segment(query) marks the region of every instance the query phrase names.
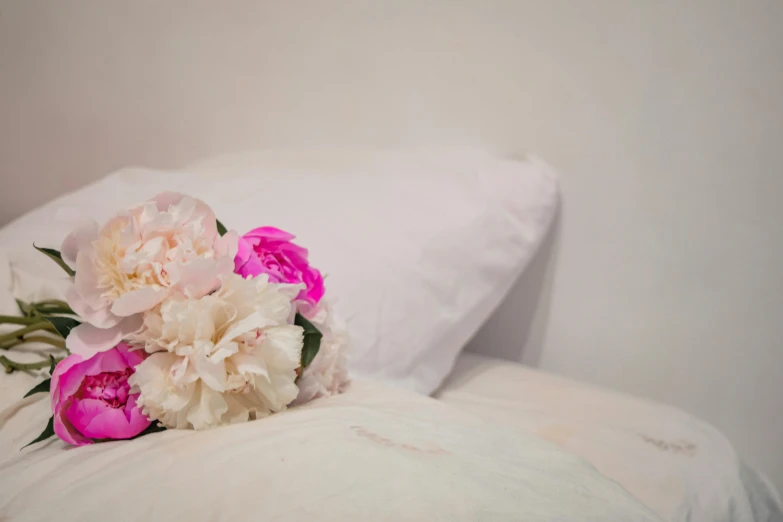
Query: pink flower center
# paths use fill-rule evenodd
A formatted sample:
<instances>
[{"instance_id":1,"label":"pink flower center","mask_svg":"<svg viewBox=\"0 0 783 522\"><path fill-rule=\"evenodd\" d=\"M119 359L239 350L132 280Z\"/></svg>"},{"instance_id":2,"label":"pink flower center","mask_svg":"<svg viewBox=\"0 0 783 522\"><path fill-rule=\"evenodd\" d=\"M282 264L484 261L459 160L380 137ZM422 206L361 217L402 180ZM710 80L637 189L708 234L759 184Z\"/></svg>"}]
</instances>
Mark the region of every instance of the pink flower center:
<instances>
[{"instance_id":1,"label":"pink flower center","mask_svg":"<svg viewBox=\"0 0 783 522\"><path fill-rule=\"evenodd\" d=\"M113 408L120 408L126 405L130 389L130 386L127 381L129 376L133 374L134 370L127 367L124 371L114 372L105 372L97 375L85 377L77 394L80 398L101 400Z\"/></svg>"},{"instance_id":2,"label":"pink flower center","mask_svg":"<svg viewBox=\"0 0 783 522\"><path fill-rule=\"evenodd\" d=\"M275 282L280 281L293 283L301 281L301 276L298 271L282 253L276 252L265 252L261 261L267 272L270 276L270 280Z\"/></svg>"}]
</instances>

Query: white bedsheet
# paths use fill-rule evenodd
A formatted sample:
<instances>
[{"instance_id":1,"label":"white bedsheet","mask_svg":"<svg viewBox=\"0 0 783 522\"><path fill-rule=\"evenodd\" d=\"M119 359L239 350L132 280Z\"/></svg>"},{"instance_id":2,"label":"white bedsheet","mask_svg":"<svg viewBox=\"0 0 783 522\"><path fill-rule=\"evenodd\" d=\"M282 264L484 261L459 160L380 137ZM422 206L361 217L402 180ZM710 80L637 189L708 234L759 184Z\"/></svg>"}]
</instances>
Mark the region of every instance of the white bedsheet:
<instances>
[{"instance_id":1,"label":"white bedsheet","mask_svg":"<svg viewBox=\"0 0 783 522\"><path fill-rule=\"evenodd\" d=\"M485 425L480 419L425 396L369 383L353 383L346 394L318 400L265 419L201 432L173 430L125 441L69 449L57 439L20 453L16 446L5 449L0 467L0 520L7 521L211 521L428 521L652 521L658 518L628 493L581 460L533 437L521 437ZM48 415L45 397L6 404L3 411L4 429L18 432L20 442L33 437ZM13 410L30 410L25 418L36 423L15 425Z\"/></svg>"},{"instance_id":2,"label":"white bedsheet","mask_svg":"<svg viewBox=\"0 0 783 522\"><path fill-rule=\"evenodd\" d=\"M315 401L262 420L201 432L172 430L132 440L70 448L56 438L21 451L21 447L39 434L51 414L47 393L21 398L37 381L32 375L0 373L0 522L185 521L189 522L302 521L545 521L645 522L659 519L647 507L584 461L538 439L489 426L478 417L428 397L372 383L353 382L345 394ZM11 272L0 259L0 313L14 312L12 293L27 299L57 296L57 284Z\"/></svg>"},{"instance_id":3,"label":"white bedsheet","mask_svg":"<svg viewBox=\"0 0 783 522\"><path fill-rule=\"evenodd\" d=\"M665 519L678 522L782 521L783 515L776 491L766 479L743 463L724 436L712 427L676 409L604 390L528 368L521 364L465 353L460 356L453 372L435 396L442 401L493 423L514 429L523 434L539 437L589 461L602 473L615 480Z\"/></svg>"}]
</instances>

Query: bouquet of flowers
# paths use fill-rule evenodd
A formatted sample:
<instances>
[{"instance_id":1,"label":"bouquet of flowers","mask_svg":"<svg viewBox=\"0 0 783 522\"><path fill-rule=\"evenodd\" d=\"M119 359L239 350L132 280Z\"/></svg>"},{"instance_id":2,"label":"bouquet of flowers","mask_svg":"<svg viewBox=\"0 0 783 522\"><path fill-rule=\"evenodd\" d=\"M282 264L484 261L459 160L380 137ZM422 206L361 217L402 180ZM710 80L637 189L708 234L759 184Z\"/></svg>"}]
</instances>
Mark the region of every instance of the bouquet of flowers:
<instances>
[{"instance_id":1,"label":"bouquet of flowers","mask_svg":"<svg viewBox=\"0 0 783 522\"><path fill-rule=\"evenodd\" d=\"M54 435L75 446L108 440L127 439L168 428L199 430L262 418L296 404L340 392L348 380L345 365L346 333L327 303L322 274L308 263L308 251L293 242L294 236L274 227L259 227L240 237L235 231L227 231L204 201L176 193L163 193L144 203L122 212L99 228L97 222L85 222L65 238L60 251L35 247L56 261L71 277L64 301L18 302L24 317L5 319L22 327L2 339L10 339L7 349L21 342L43 342L66 351L68 356L43 363L22 364L1 357L7 372L50 366L51 377L38 385L27 394L49 391L53 415L46 429L32 444ZM37 327L45 333L32 336Z\"/></svg>"}]
</instances>

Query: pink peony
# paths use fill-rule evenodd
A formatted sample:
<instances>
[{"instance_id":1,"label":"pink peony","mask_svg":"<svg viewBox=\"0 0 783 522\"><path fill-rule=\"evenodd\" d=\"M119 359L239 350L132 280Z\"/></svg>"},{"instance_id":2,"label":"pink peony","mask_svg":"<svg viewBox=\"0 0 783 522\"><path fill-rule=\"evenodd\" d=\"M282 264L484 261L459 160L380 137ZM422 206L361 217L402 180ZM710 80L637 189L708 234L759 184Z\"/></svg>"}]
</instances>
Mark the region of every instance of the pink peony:
<instances>
[{"instance_id":1,"label":"pink peony","mask_svg":"<svg viewBox=\"0 0 783 522\"><path fill-rule=\"evenodd\" d=\"M232 273L238 235L233 231L219 237L214 213L203 201L180 194L167 192L131 209L122 212L101 227L96 222L86 222L65 238L62 247L63 260L76 272L65 298L73 310L85 321L72 330L65 343L71 352L88 358L97 352L110 349L142 326L142 313L152 309L169 296L198 298L209 293L219 286L219 275Z\"/></svg>"},{"instance_id":2,"label":"pink peony","mask_svg":"<svg viewBox=\"0 0 783 522\"><path fill-rule=\"evenodd\" d=\"M127 439L139 434L152 423L135 404L139 393L130 393L129 376L135 372L135 367L145 359L146 355L143 350L130 351L129 345L121 343L112 349L98 353L86 360L76 354L71 354L57 365L51 378L51 396L55 433L65 442L76 445L91 444L94 439Z\"/></svg>"},{"instance_id":3,"label":"pink peony","mask_svg":"<svg viewBox=\"0 0 783 522\"><path fill-rule=\"evenodd\" d=\"M314 308L324 295L324 287L322 275L318 270L310 266L308 260L308 250L291 242L295 236L274 227L259 227L249 232L239 239L238 251L234 260L236 273L246 278L256 276L263 273L268 275L270 282L279 283L304 284L305 288L296 297Z\"/></svg>"}]
</instances>

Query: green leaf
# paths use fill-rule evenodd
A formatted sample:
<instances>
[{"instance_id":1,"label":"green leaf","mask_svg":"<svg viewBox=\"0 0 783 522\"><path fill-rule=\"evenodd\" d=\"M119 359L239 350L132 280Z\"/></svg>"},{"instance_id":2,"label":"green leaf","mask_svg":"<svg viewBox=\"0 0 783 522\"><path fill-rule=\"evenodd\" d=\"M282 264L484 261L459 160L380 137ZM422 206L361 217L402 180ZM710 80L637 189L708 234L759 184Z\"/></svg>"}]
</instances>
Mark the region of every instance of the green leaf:
<instances>
[{"instance_id":1,"label":"green leaf","mask_svg":"<svg viewBox=\"0 0 783 522\"><path fill-rule=\"evenodd\" d=\"M29 443L21 448L22 449L26 448L26 447L31 445L45 440L55 435L53 424L53 415L49 420L47 425L43 432L34 440Z\"/></svg>"},{"instance_id":2,"label":"green leaf","mask_svg":"<svg viewBox=\"0 0 783 522\"><path fill-rule=\"evenodd\" d=\"M323 335L312 323L299 313L296 313L294 324L303 328L304 332L302 353L301 354L301 367L306 368L314 359L318 353Z\"/></svg>"},{"instance_id":3,"label":"green leaf","mask_svg":"<svg viewBox=\"0 0 783 522\"><path fill-rule=\"evenodd\" d=\"M45 317L44 319L51 323L61 337L66 338L72 329L81 324L81 322L75 319L69 317L55 316Z\"/></svg>"},{"instance_id":4,"label":"green leaf","mask_svg":"<svg viewBox=\"0 0 783 522\"><path fill-rule=\"evenodd\" d=\"M24 397L25 398L37 393L44 392L49 392L50 390L51 378L48 378L41 382L25 394Z\"/></svg>"},{"instance_id":5,"label":"green leaf","mask_svg":"<svg viewBox=\"0 0 783 522\"><path fill-rule=\"evenodd\" d=\"M54 249L37 247L35 244L33 244L34 248L39 251L45 254L59 265L69 276L73 276L76 273L63 261L60 251Z\"/></svg>"},{"instance_id":6,"label":"green leaf","mask_svg":"<svg viewBox=\"0 0 783 522\"><path fill-rule=\"evenodd\" d=\"M31 313L31 309L30 305L19 299L15 299L17 305L19 309L21 314L26 317L30 317L32 315Z\"/></svg>"},{"instance_id":7,"label":"green leaf","mask_svg":"<svg viewBox=\"0 0 783 522\"><path fill-rule=\"evenodd\" d=\"M50 376L53 376L54 371L56 366L58 362L58 360L54 358L54 356L50 354L49 356L50 364L50 368L49 370Z\"/></svg>"},{"instance_id":8,"label":"green leaf","mask_svg":"<svg viewBox=\"0 0 783 522\"><path fill-rule=\"evenodd\" d=\"M137 435L131 438L134 439L146 435L163 431L167 429L165 426L160 425L157 421L153 421L148 427Z\"/></svg>"},{"instance_id":9,"label":"green leaf","mask_svg":"<svg viewBox=\"0 0 783 522\"><path fill-rule=\"evenodd\" d=\"M220 236L222 236L226 234L227 230L225 226L218 220L216 220L216 222L217 230Z\"/></svg>"}]
</instances>

